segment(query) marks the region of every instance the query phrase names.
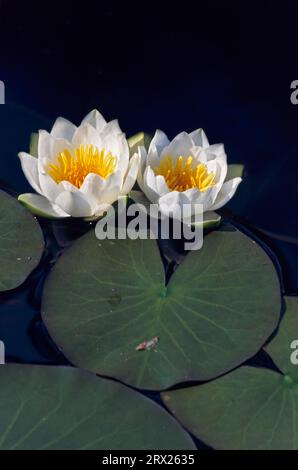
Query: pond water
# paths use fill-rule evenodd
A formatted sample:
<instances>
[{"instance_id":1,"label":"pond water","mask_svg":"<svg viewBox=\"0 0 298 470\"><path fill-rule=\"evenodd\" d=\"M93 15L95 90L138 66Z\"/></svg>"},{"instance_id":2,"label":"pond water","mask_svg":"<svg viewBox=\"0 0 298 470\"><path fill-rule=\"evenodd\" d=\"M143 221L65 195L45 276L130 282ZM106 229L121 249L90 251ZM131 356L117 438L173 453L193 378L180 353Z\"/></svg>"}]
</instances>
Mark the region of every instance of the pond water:
<instances>
[{"instance_id":1,"label":"pond water","mask_svg":"<svg viewBox=\"0 0 298 470\"><path fill-rule=\"evenodd\" d=\"M77 123L95 106L109 119L118 117L128 136L142 130L151 132L160 127L172 137L182 130L190 130L202 126L212 143L224 141L230 163L244 163L245 178L233 200L222 212L224 218L257 239L270 255L282 276L283 292L298 295L298 227L297 206L298 202L297 179L298 143L297 126L298 108L290 104L290 82L298 78L295 46L297 35L297 15L277 9L276 22L270 21L267 6L258 5L258 15L252 7L244 16L242 4L240 18L234 9L226 15L200 12L200 18L209 18L198 25L198 17L179 10L179 22L169 21L169 12L164 15L160 4L158 14L154 14L154 34L150 31L144 34L142 21L138 18L129 29L123 20L124 11L111 5L100 7L100 35L98 31L98 16L67 2L59 2L59 16L55 8L48 8L43 22L36 18L38 9L30 7L30 2L18 3L18 16L12 2L0 2L0 8L6 9L0 20L1 79L6 84L6 104L0 106L0 187L14 195L31 190L23 175L17 156L18 151L28 150L29 134L41 128L48 129L59 114ZM20 288L0 294L0 339L6 343L6 362L42 364L68 364L47 333L40 316L40 306L43 283L51 267L68 242L92 227L71 221L66 227L60 223L41 221L47 246L40 264ZM248 362L256 366L274 367L266 353L262 351ZM160 402L158 393L146 393L153 399ZM98 39L109 38L109 43L102 41L98 49ZM205 448L204 442L196 441L199 448ZM282 18L287 26L282 30ZM79 57L84 57L83 63L78 63Z\"/></svg>"},{"instance_id":2,"label":"pond water","mask_svg":"<svg viewBox=\"0 0 298 470\"><path fill-rule=\"evenodd\" d=\"M40 219L46 243L45 250L40 264L21 287L12 291L0 293L0 338L6 345L6 362L61 365L71 365L57 348L49 336L41 319L40 311L41 295L44 281L50 269L66 247L92 227L89 223L84 223L73 220L69 221L49 221ZM290 220L286 219L285 230L281 230L279 223L265 217L262 225L255 225L261 212L259 206L263 204L263 211L269 197L267 193L264 201L259 194L258 214L249 209L250 205L243 204L244 195L237 195L231 206L222 210L223 218L254 238L263 246L272 259L281 277L283 292L289 294L298 294L298 237L293 236L293 225L297 224L297 220ZM0 132L2 144L1 163L1 187L14 195L18 193L29 189L23 176L16 155L18 150L28 148L28 140L30 132L42 127L49 127L49 120L41 117L32 112L14 105L6 105L1 109L0 120ZM248 361L250 365L275 368L270 358L264 351L260 351L256 356ZM243 183L243 191L247 196L249 187L253 185L248 172ZM145 392L146 395L161 404L159 393ZM204 443L195 439L198 449L208 448ZM268 188L272 186L272 181L268 181Z\"/></svg>"}]
</instances>

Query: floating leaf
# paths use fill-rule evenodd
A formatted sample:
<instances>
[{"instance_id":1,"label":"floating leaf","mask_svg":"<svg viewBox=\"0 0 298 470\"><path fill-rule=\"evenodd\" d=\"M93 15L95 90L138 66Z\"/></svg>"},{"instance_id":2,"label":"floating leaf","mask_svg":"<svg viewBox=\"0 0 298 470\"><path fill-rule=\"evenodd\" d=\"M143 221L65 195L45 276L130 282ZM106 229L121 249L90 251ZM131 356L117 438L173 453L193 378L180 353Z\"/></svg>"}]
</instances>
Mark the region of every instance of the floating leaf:
<instances>
[{"instance_id":1,"label":"floating leaf","mask_svg":"<svg viewBox=\"0 0 298 470\"><path fill-rule=\"evenodd\" d=\"M269 354L275 363L283 373L298 381L298 364L295 362L298 361L298 356L295 352L298 348L298 297L285 297L286 307L286 313L282 320L277 334L265 349Z\"/></svg>"},{"instance_id":2,"label":"floating leaf","mask_svg":"<svg viewBox=\"0 0 298 470\"><path fill-rule=\"evenodd\" d=\"M0 291L12 289L23 283L32 270L36 267L40 260L43 249L43 237L39 226L36 221L21 204L17 202L15 198L0 190L0 263L1 267L0 276Z\"/></svg>"},{"instance_id":3,"label":"floating leaf","mask_svg":"<svg viewBox=\"0 0 298 470\"><path fill-rule=\"evenodd\" d=\"M166 405L185 427L200 439L217 449L228 450L260 450L293 449L298 450L298 395L297 384L290 383L284 376L266 369L259 369L251 367L242 367L237 370L221 378L209 383L199 386L163 393L162 397Z\"/></svg>"},{"instance_id":4,"label":"floating leaf","mask_svg":"<svg viewBox=\"0 0 298 470\"><path fill-rule=\"evenodd\" d=\"M298 450L298 380L297 370L298 366L290 363L291 352L290 345L298 330L298 299L287 297L287 311L276 336L266 349L280 369L288 375L282 375L274 371L249 367L243 367L223 377L203 385L175 391L162 393L162 398L167 406L186 428L199 438L218 449L257 449L264 450L269 449Z\"/></svg>"},{"instance_id":5,"label":"floating leaf","mask_svg":"<svg viewBox=\"0 0 298 470\"><path fill-rule=\"evenodd\" d=\"M164 389L176 383L191 380L206 380L217 376L240 364L257 352L278 324L280 306L280 292L278 279L271 261L257 243L231 227L230 231L215 231L205 237L202 250L190 252L175 272L166 287L164 271L156 242L152 240L98 240L92 231L81 238L59 259L46 282L42 304L43 318L53 339L72 363L100 374L115 377L125 382L141 388ZM160 340L151 350L137 351L137 345L156 337Z\"/></svg>"},{"instance_id":6,"label":"floating leaf","mask_svg":"<svg viewBox=\"0 0 298 470\"><path fill-rule=\"evenodd\" d=\"M55 449L90 450L164 449L168 450L195 449L192 440L166 411L144 396L118 383L97 377L73 368L46 366L6 365L0 367L0 449L22 450L51 450Z\"/></svg>"}]
</instances>

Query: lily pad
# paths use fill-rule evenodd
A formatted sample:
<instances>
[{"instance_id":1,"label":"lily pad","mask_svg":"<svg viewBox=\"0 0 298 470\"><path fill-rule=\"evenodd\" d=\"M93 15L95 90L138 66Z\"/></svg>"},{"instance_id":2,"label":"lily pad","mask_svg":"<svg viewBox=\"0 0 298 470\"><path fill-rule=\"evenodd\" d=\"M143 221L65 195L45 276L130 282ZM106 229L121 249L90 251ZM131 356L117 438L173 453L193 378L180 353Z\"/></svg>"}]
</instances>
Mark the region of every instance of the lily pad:
<instances>
[{"instance_id":1,"label":"lily pad","mask_svg":"<svg viewBox=\"0 0 298 470\"><path fill-rule=\"evenodd\" d=\"M12 289L22 284L27 277L38 264L40 260L43 250L43 238L41 230L37 222L17 200L1 190L0 192L0 263L1 267L0 276L0 291Z\"/></svg>"},{"instance_id":2,"label":"lily pad","mask_svg":"<svg viewBox=\"0 0 298 470\"><path fill-rule=\"evenodd\" d=\"M289 375L294 380L298 381L298 353L294 351L298 351L298 297L285 297L286 308L286 312L282 320L277 333L271 342L267 345L266 350L280 370L285 374Z\"/></svg>"},{"instance_id":3,"label":"lily pad","mask_svg":"<svg viewBox=\"0 0 298 470\"><path fill-rule=\"evenodd\" d=\"M288 383L284 376L266 369L259 369L251 367L243 367L221 378L200 386L169 392L163 392L162 397L165 404L187 429L204 442L219 450L257 450L298 449L298 412L298 389L297 384Z\"/></svg>"},{"instance_id":4,"label":"lily pad","mask_svg":"<svg viewBox=\"0 0 298 470\"><path fill-rule=\"evenodd\" d=\"M287 298L287 311L276 336L266 349L275 362L286 375L266 369L247 367L243 367L212 382L198 386L163 393L162 397L165 404L182 423L188 429L196 436L217 449L266 450L298 450L298 378L297 371L298 365L294 366L290 362L291 352L290 345L298 330L298 298Z\"/></svg>"},{"instance_id":5,"label":"lily pad","mask_svg":"<svg viewBox=\"0 0 298 470\"><path fill-rule=\"evenodd\" d=\"M98 378L94 375L71 368L63 367L16 365L2 365L0 369L0 450L45 450L64 449L80 450L163 449L167 450L196 449L190 437L166 411L144 396L116 382Z\"/></svg>"},{"instance_id":6,"label":"lily pad","mask_svg":"<svg viewBox=\"0 0 298 470\"><path fill-rule=\"evenodd\" d=\"M163 389L182 381L211 379L231 369L256 353L276 327L279 318L280 304L280 292L278 279L271 261L266 254L256 243L232 227L229 231L216 231L206 236L202 250L190 252L175 272L166 287L164 270L157 245L155 240L97 240L93 230L74 243L57 262L46 282L42 302L42 316L51 336L69 360L76 365L102 375L111 376L138 387L150 389ZM151 349L137 350L138 345L157 337L158 341Z\"/></svg>"}]
</instances>

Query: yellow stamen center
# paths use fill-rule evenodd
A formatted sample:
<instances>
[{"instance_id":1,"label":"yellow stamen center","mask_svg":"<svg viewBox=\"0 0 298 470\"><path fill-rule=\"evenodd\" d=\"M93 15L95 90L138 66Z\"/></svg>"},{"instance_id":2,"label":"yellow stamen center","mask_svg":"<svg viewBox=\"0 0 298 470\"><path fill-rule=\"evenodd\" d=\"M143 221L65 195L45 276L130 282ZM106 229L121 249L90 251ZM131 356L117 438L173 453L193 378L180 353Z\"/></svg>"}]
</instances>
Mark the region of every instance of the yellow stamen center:
<instances>
[{"instance_id":1,"label":"yellow stamen center","mask_svg":"<svg viewBox=\"0 0 298 470\"><path fill-rule=\"evenodd\" d=\"M99 149L92 145L81 145L80 147L76 148L73 154L67 149L59 153L55 163L51 163L48 167L48 173L56 183L60 183L62 181L68 181L78 188L80 188L83 183L86 176L90 173L94 173L105 179L115 171L117 163L117 157L113 156L111 152L106 151L105 148Z\"/></svg>"},{"instance_id":2,"label":"yellow stamen center","mask_svg":"<svg viewBox=\"0 0 298 470\"><path fill-rule=\"evenodd\" d=\"M177 191L181 192L193 188L198 188L201 192L205 191L216 184L214 172L208 172L207 166L203 163L194 166L192 155L185 158L183 156L179 156L175 164L171 156L165 156L161 161L159 166L155 170L155 174L164 176L168 188L172 191Z\"/></svg>"}]
</instances>

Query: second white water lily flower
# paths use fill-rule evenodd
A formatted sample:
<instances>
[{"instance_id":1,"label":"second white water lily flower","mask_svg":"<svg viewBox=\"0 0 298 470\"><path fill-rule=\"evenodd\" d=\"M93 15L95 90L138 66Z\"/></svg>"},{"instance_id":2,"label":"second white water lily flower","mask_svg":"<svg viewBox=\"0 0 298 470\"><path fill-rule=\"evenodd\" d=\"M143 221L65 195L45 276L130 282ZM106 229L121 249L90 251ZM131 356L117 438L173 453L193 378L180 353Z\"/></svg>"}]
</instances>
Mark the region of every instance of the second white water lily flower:
<instances>
[{"instance_id":1,"label":"second white water lily flower","mask_svg":"<svg viewBox=\"0 0 298 470\"><path fill-rule=\"evenodd\" d=\"M19 154L23 171L27 179L37 194L24 194L18 197L27 207L37 214L53 217L96 217L102 215L108 206L114 203L119 197L124 196L131 190L136 180L139 163L139 157L136 153L129 161L129 149L127 141L116 120L107 123L98 111L94 110L89 113L78 127L62 117L57 119L50 133L43 130L39 131L38 140L38 153L37 158L25 152Z\"/></svg>"},{"instance_id":2,"label":"second white water lily flower","mask_svg":"<svg viewBox=\"0 0 298 470\"><path fill-rule=\"evenodd\" d=\"M208 219L208 213L222 207L233 197L239 184L243 180L238 176L227 180L227 176L230 172L227 163L227 158L223 144L210 145L202 128L190 133L183 132L178 135L170 142L164 132L157 130L150 144L147 152L144 146L139 146L139 153L141 161L137 180L140 187L150 202L158 204L163 212L171 213L172 208L186 204L191 204L194 214L196 205L203 205L204 218ZM137 196L135 200L142 202Z\"/></svg>"}]
</instances>

